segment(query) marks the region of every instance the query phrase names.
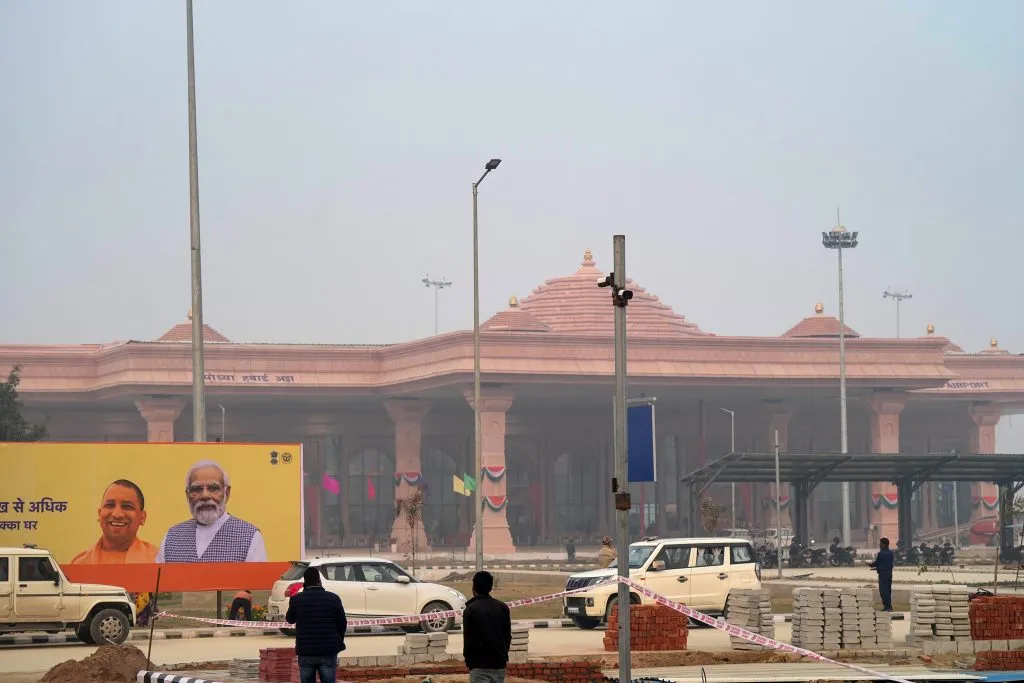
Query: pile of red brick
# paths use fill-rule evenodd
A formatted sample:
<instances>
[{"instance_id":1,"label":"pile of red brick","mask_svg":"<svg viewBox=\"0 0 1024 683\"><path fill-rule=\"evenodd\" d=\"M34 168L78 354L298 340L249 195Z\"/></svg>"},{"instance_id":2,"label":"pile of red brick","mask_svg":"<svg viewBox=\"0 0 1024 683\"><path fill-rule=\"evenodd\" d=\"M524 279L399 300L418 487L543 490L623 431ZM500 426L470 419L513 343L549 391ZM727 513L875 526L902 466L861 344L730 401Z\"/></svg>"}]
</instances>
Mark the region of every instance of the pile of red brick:
<instances>
[{"instance_id":1,"label":"pile of red brick","mask_svg":"<svg viewBox=\"0 0 1024 683\"><path fill-rule=\"evenodd\" d=\"M294 648L267 648L260 649L259 676L261 681L280 682L285 682L293 680L292 672L296 657Z\"/></svg>"},{"instance_id":2,"label":"pile of red brick","mask_svg":"<svg viewBox=\"0 0 1024 683\"><path fill-rule=\"evenodd\" d=\"M974 669L980 671L1005 671L1024 670L1024 650L1016 650L1014 651L981 651L976 654L976 659Z\"/></svg>"},{"instance_id":3,"label":"pile of red brick","mask_svg":"<svg viewBox=\"0 0 1024 683\"><path fill-rule=\"evenodd\" d=\"M507 665L507 676L556 683L590 683L603 680L600 663L591 662L527 662ZM410 676L464 675L468 672L463 662L454 661L441 663L419 664L403 667L357 667L339 666L337 671L338 679L354 683L365 683L371 681ZM298 664L293 660L290 681L294 683L299 683Z\"/></svg>"},{"instance_id":4,"label":"pile of red brick","mask_svg":"<svg viewBox=\"0 0 1024 683\"><path fill-rule=\"evenodd\" d=\"M630 648L635 651L674 651L687 649L688 621L685 616L668 607L660 605L630 605ZM604 649L610 652L618 650L619 627L618 614L618 605L612 608L603 642Z\"/></svg>"},{"instance_id":5,"label":"pile of red brick","mask_svg":"<svg viewBox=\"0 0 1024 683\"><path fill-rule=\"evenodd\" d=\"M969 612L971 628L971 636L973 640L1015 640L1024 639L1024 597L1012 596L987 596L977 598L970 603Z\"/></svg>"}]
</instances>

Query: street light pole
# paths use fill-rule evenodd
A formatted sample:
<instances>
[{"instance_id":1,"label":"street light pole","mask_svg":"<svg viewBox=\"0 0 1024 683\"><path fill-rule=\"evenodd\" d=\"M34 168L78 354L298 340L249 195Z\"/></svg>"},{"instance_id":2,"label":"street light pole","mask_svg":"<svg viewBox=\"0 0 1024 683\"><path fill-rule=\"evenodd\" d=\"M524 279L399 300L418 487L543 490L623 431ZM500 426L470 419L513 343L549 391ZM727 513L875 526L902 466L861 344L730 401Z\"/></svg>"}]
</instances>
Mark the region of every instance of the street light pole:
<instances>
[{"instance_id":1,"label":"street light pole","mask_svg":"<svg viewBox=\"0 0 1024 683\"><path fill-rule=\"evenodd\" d=\"M626 306L632 297L632 292L626 289L625 258L625 235L614 235L613 240L613 259L614 271L609 278L599 282L599 286L611 286L614 309L615 373L614 430L614 465L615 479L613 483L617 521L617 574L620 580L617 587L619 664L620 681L631 681L630 637L631 633L630 595L629 587L622 579L629 577L630 566L629 555L629 514L631 507L628 472L627 395L627 331Z\"/></svg>"},{"instance_id":2,"label":"street light pole","mask_svg":"<svg viewBox=\"0 0 1024 683\"><path fill-rule=\"evenodd\" d=\"M900 339L900 306L902 301L913 298L913 295L909 293L892 292L887 288L883 294L883 298L893 299L896 304L896 337Z\"/></svg>"},{"instance_id":3,"label":"street light pole","mask_svg":"<svg viewBox=\"0 0 1024 683\"><path fill-rule=\"evenodd\" d=\"M843 249L854 249L858 244L858 232L847 232L840 222L837 208L837 224L830 232L822 232L823 245L829 249L835 249L838 254L838 293L839 315L839 349L841 454L846 455L848 450L846 374L845 331L843 280ZM850 545L850 483L843 481L842 486L842 539L844 546Z\"/></svg>"},{"instance_id":4,"label":"street light pole","mask_svg":"<svg viewBox=\"0 0 1024 683\"><path fill-rule=\"evenodd\" d=\"M781 484L780 479L779 436L777 428L774 432L774 447L775 487L776 521L776 542L778 550L777 573L777 578L782 579L782 559L781 510Z\"/></svg>"},{"instance_id":5,"label":"street light pole","mask_svg":"<svg viewBox=\"0 0 1024 683\"><path fill-rule=\"evenodd\" d=\"M474 356L474 461L475 465L474 478L476 482L474 499L476 508L475 551L475 563L477 571L483 571L483 499L481 490L482 478L481 415L480 409L481 393L480 358L480 317L479 272L478 207L478 187L490 172L496 169L501 162L501 159L491 159L485 166L485 171L478 180L472 184L472 206L473 278L474 332L473 336Z\"/></svg>"},{"instance_id":6,"label":"street light pole","mask_svg":"<svg viewBox=\"0 0 1024 683\"><path fill-rule=\"evenodd\" d=\"M439 291L449 287L453 284L445 279L437 280L430 279L429 274L420 281L427 287L434 289L434 318L435 326L434 333L436 336L439 332Z\"/></svg>"},{"instance_id":7,"label":"street light pole","mask_svg":"<svg viewBox=\"0 0 1024 683\"><path fill-rule=\"evenodd\" d=\"M191 260L191 290L192 306L191 311L192 337L193 441L206 442L206 408L204 378L205 372L203 326L200 225L198 173L197 132L193 22L193 0L186 0L187 30L187 80L188 102L189 166Z\"/></svg>"},{"instance_id":8,"label":"street light pole","mask_svg":"<svg viewBox=\"0 0 1024 683\"><path fill-rule=\"evenodd\" d=\"M719 408L722 412L727 413L730 417L730 431L731 439L730 454L736 453L735 444L735 411L724 408ZM733 529L736 527L736 485L733 481L731 484L731 501L732 509L731 516Z\"/></svg>"}]
</instances>

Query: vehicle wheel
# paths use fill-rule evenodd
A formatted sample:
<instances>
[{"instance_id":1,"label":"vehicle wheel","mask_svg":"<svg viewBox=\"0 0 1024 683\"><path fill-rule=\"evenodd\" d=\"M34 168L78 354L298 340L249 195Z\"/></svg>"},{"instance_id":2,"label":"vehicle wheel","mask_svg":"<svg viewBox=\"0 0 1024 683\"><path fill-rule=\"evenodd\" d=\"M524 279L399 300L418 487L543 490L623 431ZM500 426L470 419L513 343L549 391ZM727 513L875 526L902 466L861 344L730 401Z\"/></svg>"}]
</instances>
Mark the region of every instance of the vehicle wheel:
<instances>
[{"instance_id":1,"label":"vehicle wheel","mask_svg":"<svg viewBox=\"0 0 1024 683\"><path fill-rule=\"evenodd\" d=\"M610 597L606 606L604 622L607 623L610 617L612 610L618 599L619 596L615 595ZM641 604L639 597L632 593L630 593L629 598L630 604Z\"/></svg>"},{"instance_id":2,"label":"vehicle wheel","mask_svg":"<svg viewBox=\"0 0 1024 683\"><path fill-rule=\"evenodd\" d=\"M574 616L570 618L578 628L585 630L593 630L601 623L601 619L586 617Z\"/></svg>"},{"instance_id":3,"label":"vehicle wheel","mask_svg":"<svg viewBox=\"0 0 1024 683\"><path fill-rule=\"evenodd\" d=\"M454 625L454 618L450 617L437 617L432 619L428 619L420 622L421 629L424 633L449 632ZM434 612L442 612L451 611L452 607L446 603L437 601L426 604L420 614L428 614Z\"/></svg>"},{"instance_id":4,"label":"vehicle wheel","mask_svg":"<svg viewBox=\"0 0 1024 683\"><path fill-rule=\"evenodd\" d=\"M294 629L279 629L282 635L289 637L294 637L296 634L296 630Z\"/></svg>"},{"instance_id":5,"label":"vehicle wheel","mask_svg":"<svg viewBox=\"0 0 1024 683\"><path fill-rule=\"evenodd\" d=\"M89 633L94 643L103 645L108 643L121 644L126 641L129 635L130 625L128 617L122 612L116 609L103 609L93 616L89 624Z\"/></svg>"},{"instance_id":6,"label":"vehicle wheel","mask_svg":"<svg viewBox=\"0 0 1024 683\"><path fill-rule=\"evenodd\" d=\"M96 645L95 641L92 639L89 628L89 622L84 622L75 626L74 632L81 643L89 645Z\"/></svg>"}]
</instances>

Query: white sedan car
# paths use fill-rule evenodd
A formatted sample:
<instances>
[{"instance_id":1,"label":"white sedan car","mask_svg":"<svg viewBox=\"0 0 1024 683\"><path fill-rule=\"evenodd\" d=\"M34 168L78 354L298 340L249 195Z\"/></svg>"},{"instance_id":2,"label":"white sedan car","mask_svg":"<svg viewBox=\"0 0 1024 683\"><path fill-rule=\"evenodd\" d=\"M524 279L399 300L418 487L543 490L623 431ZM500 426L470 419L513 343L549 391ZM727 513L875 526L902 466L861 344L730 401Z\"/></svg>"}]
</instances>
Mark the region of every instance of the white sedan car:
<instances>
[{"instance_id":1,"label":"white sedan car","mask_svg":"<svg viewBox=\"0 0 1024 683\"><path fill-rule=\"evenodd\" d=\"M319 569L325 589L338 595L342 601L348 618L374 618L413 615L464 609L467 598L460 592L442 585L419 581L395 563L381 558L329 557L295 562L274 585L268 601L267 620L272 621L284 621L290 598L303 589L303 573L311 566ZM442 632L450 630L456 622L453 617L439 617L403 626L406 631Z\"/></svg>"}]
</instances>

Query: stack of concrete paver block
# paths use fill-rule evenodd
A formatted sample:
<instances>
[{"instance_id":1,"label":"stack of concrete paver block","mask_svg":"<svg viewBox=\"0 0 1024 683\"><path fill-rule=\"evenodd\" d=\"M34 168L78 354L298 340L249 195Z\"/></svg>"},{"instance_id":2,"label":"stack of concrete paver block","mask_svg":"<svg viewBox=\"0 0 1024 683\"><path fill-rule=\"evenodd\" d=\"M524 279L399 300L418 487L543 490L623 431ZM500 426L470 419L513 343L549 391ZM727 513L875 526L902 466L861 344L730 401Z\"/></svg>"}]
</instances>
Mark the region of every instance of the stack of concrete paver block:
<instances>
[{"instance_id":1,"label":"stack of concrete paver block","mask_svg":"<svg viewBox=\"0 0 1024 683\"><path fill-rule=\"evenodd\" d=\"M398 655L428 656L433 660L435 655L445 655L448 643L448 633L437 633L421 634L407 634L404 643L399 649Z\"/></svg>"},{"instance_id":2,"label":"stack of concrete paver block","mask_svg":"<svg viewBox=\"0 0 1024 683\"><path fill-rule=\"evenodd\" d=\"M510 661L515 663L520 662L525 662L528 654L529 640L530 629L528 625L513 624L511 631L511 645L509 655Z\"/></svg>"},{"instance_id":3,"label":"stack of concrete paver block","mask_svg":"<svg viewBox=\"0 0 1024 683\"><path fill-rule=\"evenodd\" d=\"M911 624L907 638L907 642L919 645L929 654L935 654L965 652L974 652L970 629L969 602L970 589L963 585L951 585L935 584L913 587L911 594Z\"/></svg>"},{"instance_id":4,"label":"stack of concrete paver block","mask_svg":"<svg viewBox=\"0 0 1024 683\"><path fill-rule=\"evenodd\" d=\"M730 624L769 638L775 639L774 617L769 594L766 590L743 589L731 591L728 598L727 613L727 619ZM759 645L735 636L730 636L731 648L739 650L753 650L764 649Z\"/></svg>"},{"instance_id":5,"label":"stack of concrete paver block","mask_svg":"<svg viewBox=\"0 0 1024 683\"><path fill-rule=\"evenodd\" d=\"M823 590L819 588L802 587L793 590L792 645L813 651L819 651L824 649L824 637L826 620Z\"/></svg>"}]
</instances>

